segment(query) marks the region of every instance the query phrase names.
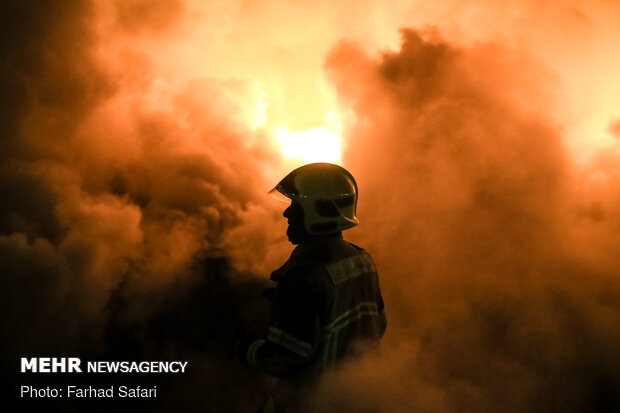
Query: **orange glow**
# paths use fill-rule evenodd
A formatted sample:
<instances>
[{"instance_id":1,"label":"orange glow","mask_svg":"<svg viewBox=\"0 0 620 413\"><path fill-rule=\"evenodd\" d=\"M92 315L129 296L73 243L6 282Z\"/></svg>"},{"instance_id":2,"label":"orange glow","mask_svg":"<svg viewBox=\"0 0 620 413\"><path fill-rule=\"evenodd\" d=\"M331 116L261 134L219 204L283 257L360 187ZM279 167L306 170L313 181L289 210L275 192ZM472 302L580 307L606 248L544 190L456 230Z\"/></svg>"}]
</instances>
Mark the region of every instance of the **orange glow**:
<instances>
[{"instance_id":1,"label":"orange glow","mask_svg":"<svg viewBox=\"0 0 620 413\"><path fill-rule=\"evenodd\" d=\"M323 116L339 107L332 83L326 79L324 71L325 56L340 40L358 42L371 53L397 49L400 41L398 29L402 27L434 27L443 38L461 48L501 39L545 62L564 87L559 97L562 102L554 116L567 130L564 139L577 157L615 143L606 132L610 121L618 116L620 90L615 78L619 60L615 52L617 35L615 7L601 3L576 7L561 7L552 3L540 9L537 2L512 1L509 13L492 2L481 0L467 5L453 0L432 3L399 1L387 7L375 0L368 0L361 8L350 2L339 3L321 2L311 7L294 2L202 2L194 0L151 3L133 0L119 3L103 1L95 1L97 12L98 51L126 93L131 96L157 95L158 90L173 92L192 82L206 80L220 83L221 93L233 103L221 110L252 131L260 128L280 147L283 158L339 160L347 138L336 129L324 125ZM214 100L212 96L203 95L205 108ZM531 15L535 6L537 19L522 19ZM157 100L165 101L169 96Z\"/></svg>"},{"instance_id":2,"label":"orange glow","mask_svg":"<svg viewBox=\"0 0 620 413\"><path fill-rule=\"evenodd\" d=\"M339 161L341 157L341 137L334 131L324 127L316 127L303 131L292 131L285 127L276 129L275 135L281 147L281 152L283 156L290 158L302 160L307 163L316 162L328 162L335 163Z\"/></svg>"},{"instance_id":3,"label":"orange glow","mask_svg":"<svg viewBox=\"0 0 620 413\"><path fill-rule=\"evenodd\" d=\"M255 0L94 0L82 2L11 2L4 14L2 82L4 114L0 126L4 140L0 184L4 186L0 240L3 304L9 323L2 322L12 360L27 354L81 354L115 359L130 354L138 360L187 359L196 369L155 402L191 411L207 404L213 411L256 411L271 383L266 376L245 370L234 354L238 334L265 330L269 304L262 294L272 271L281 266L294 248L288 241L284 207L265 194L290 171L308 162L331 162L345 166L359 183L359 226L343 235L372 254L379 270L390 325L380 348L324 374L306 393L317 404L296 411L456 412L461 411L542 411L588 410L620 411L620 372L620 215L620 1L462 0L331 1Z\"/></svg>"},{"instance_id":4,"label":"orange glow","mask_svg":"<svg viewBox=\"0 0 620 413\"><path fill-rule=\"evenodd\" d=\"M342 141L341 134L342 126L334 110L325 116L321 125L302 130L293 130L288 127L279 127L275 129L274 135L279 145L280 151L283 157L296 161L303 161L304 163L319 162L323 162L338 163L341 159L341 153Z\"/></svg>"}]
</instances>

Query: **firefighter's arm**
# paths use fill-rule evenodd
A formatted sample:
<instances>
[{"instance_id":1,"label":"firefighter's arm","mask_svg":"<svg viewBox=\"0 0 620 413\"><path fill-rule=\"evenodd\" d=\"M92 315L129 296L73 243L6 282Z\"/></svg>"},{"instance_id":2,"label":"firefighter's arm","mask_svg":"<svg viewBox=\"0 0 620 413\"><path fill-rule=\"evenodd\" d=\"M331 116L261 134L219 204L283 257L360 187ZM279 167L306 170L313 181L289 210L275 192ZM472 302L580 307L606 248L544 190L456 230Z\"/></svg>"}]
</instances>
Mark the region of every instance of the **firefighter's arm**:
<instances>
[{"instance_id":1,"label":"firefighter's arm","mask_svg":"<svg viewBox=\"0 0 620 413\"><path fill-rule=\"evenodd\" d=\"M306 283L298 282L290 282L279 285L273 300L271 324L266 339L255 340L247 346L245 356L247 363L260 369L273 376L283 376L293 373L302 369L314 358L320 337L320 327L317 308L317 297L312 287Z\"/></svg>"}]
</instances>

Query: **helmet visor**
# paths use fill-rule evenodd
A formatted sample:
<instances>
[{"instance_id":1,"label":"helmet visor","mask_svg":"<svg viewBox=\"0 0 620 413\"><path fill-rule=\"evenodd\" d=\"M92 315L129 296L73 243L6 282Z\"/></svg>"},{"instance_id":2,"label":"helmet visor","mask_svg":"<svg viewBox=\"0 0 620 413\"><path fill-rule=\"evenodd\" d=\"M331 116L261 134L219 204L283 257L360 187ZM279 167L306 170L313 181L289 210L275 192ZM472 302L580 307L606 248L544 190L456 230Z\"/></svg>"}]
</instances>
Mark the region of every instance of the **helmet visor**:
<instances>
[{"instance_id":1,"label":"helmet visor","mask_svg":"<svg viewBox=\"0 0 620 413\"><path fill-rule=\"evenodd\" d=\"M268 196L279 201L284 203L289 204L293 201L282 193L276 187L274 188L268 192Z\"/></svg>"}]
</instances>

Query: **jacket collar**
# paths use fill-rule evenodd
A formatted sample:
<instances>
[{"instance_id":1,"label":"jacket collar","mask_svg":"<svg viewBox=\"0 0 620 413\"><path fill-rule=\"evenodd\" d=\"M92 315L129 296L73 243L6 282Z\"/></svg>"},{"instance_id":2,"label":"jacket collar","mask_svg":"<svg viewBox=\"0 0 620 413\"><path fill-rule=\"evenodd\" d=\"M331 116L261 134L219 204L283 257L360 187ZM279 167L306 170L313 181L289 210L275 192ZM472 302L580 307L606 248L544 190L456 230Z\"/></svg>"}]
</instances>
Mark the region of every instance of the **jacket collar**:
<instances>
[{"instance_id":1,"label":"jacket collar","mask_svg":"<svg viewBox=\"0 0 620 413\"><path fill-rule=\"evenodd\" d=\"M293 268L299 265L303 265L305 260L304 258L313 255L313 252L320 248L324 248L335 243L338 243L343 241L342 233L338 233L331 236L312 240L298 245L292 252L288 260L279 268L271 273L270 279L278 283L286 273Z\"/></svg>"}]
</instances>

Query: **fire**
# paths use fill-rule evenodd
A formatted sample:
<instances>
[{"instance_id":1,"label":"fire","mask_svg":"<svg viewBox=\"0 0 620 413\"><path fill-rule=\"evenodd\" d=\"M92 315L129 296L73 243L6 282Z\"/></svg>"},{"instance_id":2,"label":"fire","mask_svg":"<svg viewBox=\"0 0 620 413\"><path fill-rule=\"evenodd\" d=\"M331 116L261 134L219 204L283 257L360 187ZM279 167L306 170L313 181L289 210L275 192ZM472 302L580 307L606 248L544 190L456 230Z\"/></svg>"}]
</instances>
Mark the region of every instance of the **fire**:
<instances>
[{"instance_id":1,"label":"fire","mask_svg":"<svg viewBox=\"0 0 620 413\"><path fill-rule=\"evenodd\" d=\"M293 131L286 127L275 129L275 136L281 147L281 154L285 157L303 161L307 163L314 162L328 162L335 163L339 161L341 157L341 137L337 132L327 127L320 126L302 131Z\"/></svg>"},{"instance_id":2,"label":"fire","mask_svg":"<svg viewBox=\"0 0 620 413\"><path fill-rule=\"evenodd\" d=\"M322 122L316 126L301 130L297 130L286 126L282 126L273 128L273 136L279 147L280 152L283 158L292 161L307 163L316 162L324 162L337 163L341 160L342 140L342 124L336 110L330 110L323 118Z\"/></svg>"}]
</instances>

